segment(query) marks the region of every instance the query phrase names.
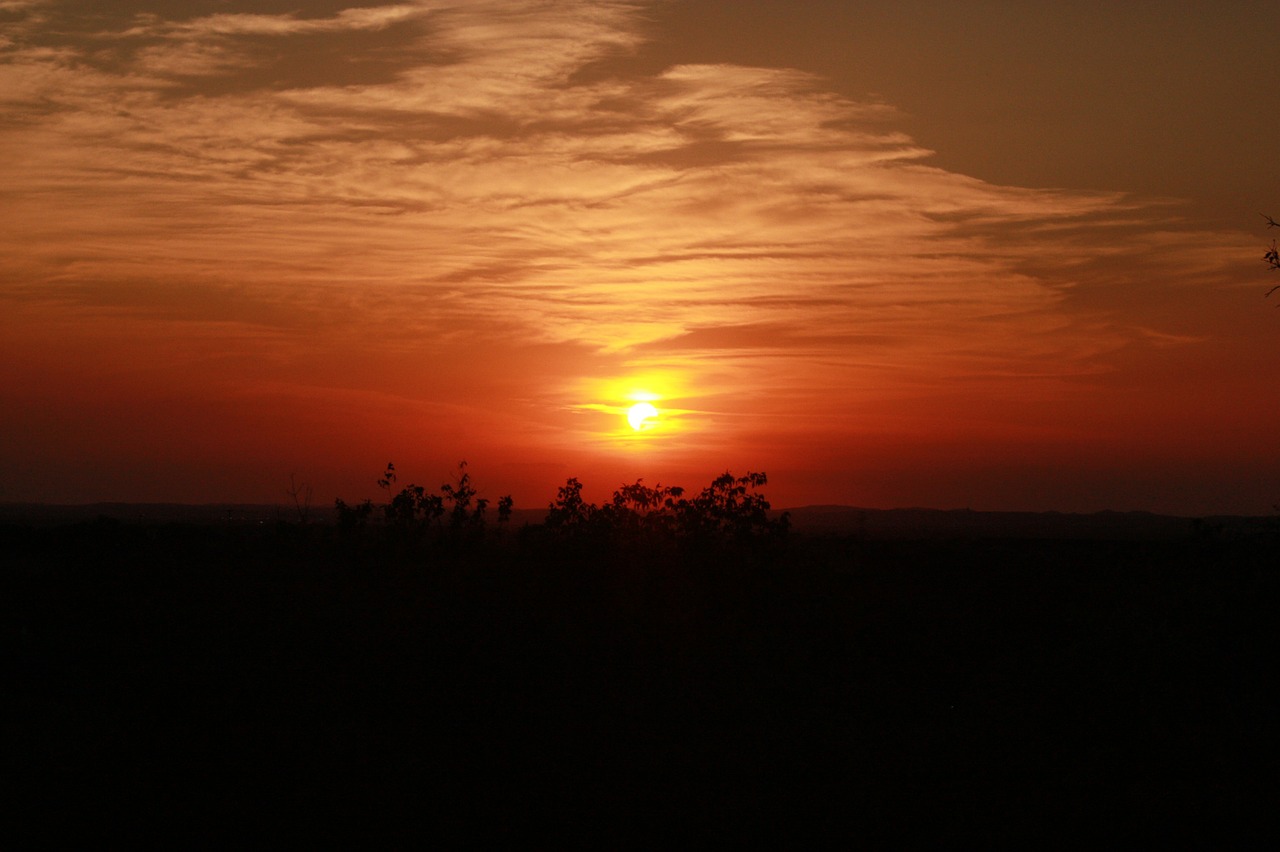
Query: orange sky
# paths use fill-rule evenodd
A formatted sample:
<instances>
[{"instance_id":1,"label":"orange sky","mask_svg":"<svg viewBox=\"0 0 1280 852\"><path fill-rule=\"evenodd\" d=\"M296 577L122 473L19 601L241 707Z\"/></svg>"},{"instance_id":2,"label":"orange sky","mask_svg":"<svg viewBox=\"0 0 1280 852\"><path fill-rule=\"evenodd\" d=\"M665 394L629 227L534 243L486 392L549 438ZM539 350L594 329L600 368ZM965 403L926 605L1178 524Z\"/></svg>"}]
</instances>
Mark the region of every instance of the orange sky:
<instances>
[{"instance_id":1,"label":"orange sky","mask_svg":"<svg viewBox=\"0 0 1280 852\"><path fill-rule=\"evenodd\" d=\"M313 485L318 503L376 495L375 478L392 459L405 480L436 486L464 457L485 494L514 493L518 507L544 506L567 476L581 477L594 500L634 478L698 487L722 471L767 470L774 504L1267 513L1280 499L1280 316L1266 300L1264 212L1280 213L1275 147L1280 122L1266 106L1271 6L1252 2L1076 3L808 2L442 2L175 0L97 4L56 0L0 1L0 501L284 501L290 475ZM661 410L651 429L632 431L624 411L642 397Z\"/></svg>"}]
</instances>

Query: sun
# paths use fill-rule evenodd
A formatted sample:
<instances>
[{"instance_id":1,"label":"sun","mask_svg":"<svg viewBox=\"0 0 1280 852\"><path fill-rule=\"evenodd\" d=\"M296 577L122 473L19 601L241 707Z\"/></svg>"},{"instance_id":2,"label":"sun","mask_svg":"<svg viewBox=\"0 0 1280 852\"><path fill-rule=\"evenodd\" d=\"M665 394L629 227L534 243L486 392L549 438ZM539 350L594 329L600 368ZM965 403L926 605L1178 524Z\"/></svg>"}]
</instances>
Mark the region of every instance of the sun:
<instances>
[{"instance_id":1,"label":"sun","mask_svg":"<svg viewBox=\"0 0 1280 852\"><path fill-rule=\"evenodd\" d=\"M659 411L652 403L645 401L634 404L627 412L627 419L632 428L637 431L653 428L654 424L649 422L658 416Z\"/></svg>"}]
</instances>

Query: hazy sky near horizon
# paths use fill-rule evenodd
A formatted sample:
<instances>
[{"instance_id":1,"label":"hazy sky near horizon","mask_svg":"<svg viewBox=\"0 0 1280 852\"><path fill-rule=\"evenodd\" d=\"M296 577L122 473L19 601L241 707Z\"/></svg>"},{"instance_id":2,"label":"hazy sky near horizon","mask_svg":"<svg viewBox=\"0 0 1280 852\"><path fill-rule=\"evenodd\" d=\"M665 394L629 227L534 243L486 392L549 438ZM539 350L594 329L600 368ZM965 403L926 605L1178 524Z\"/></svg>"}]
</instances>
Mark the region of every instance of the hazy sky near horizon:
<instances>
[{"instance_id":1,"label":"hazy sky near horizon","mask_svg":"<svg viewBox=\"0 0 1280 852\"><path fill-rule=\"evenodd\" d=\"M1265 211L1280 214L1279 121L1269 104L1274 6L1257 2L1016 3L656 0L652 2L237 0L0 0L0 500L283 501L290 476L313 485L318 503L376 495L373 483L389 458L407 480L434 487L464 458L488 496L513 491L520 507L544 505L567 476L581 477L593 499L636 477L697 488L722 471L767 470L774 504L1267 513L1280 498L1279 314L1267 300ZM636 432L624 415L636 400L652 400L660 415Z\"/></svg>"}]
</instances>

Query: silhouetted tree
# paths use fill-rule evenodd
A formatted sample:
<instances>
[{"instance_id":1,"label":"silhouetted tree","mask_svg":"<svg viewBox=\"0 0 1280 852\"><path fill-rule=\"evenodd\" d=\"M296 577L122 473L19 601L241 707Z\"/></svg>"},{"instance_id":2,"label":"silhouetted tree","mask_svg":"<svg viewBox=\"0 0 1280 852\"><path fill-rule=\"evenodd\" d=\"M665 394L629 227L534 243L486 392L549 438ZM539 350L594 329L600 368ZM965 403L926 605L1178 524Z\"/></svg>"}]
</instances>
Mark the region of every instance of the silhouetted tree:
<instances>
[{"instance_id":1,"label":"silhouetted tree","mask_svg":"<svg viewBox=\"0 0 1280 852\"><path fill-rule=\"evenodd\" d=\"M771 516L771 506L759 489L768 483L765 473L750 472L740 478L727 471L692 498L680 486L646 485L641 479L620 486L602 506L583 499L583 483L575 477L567 480L550 504L543 524L521 530L521 544L536 546L572 543L572 551L584 556L600 552L654 554L689 548L702 555L729 547L739 554L747 553L740 548L746 544L754 554L767 554L789 534L789 515ZM397 471L391 462L376 483L389 495L382 509L385 530L401 541L419 539L428 534L458 543L482 536L489 499L480 497L464 460L453 482L442 484L435 494L414 483L396 490ZM370 500L351 507L340 499L335 502L341 529L363 528L374 510ZM506 495L498 499L498 520L501 525L511 520L513 497Z\"/></svg>"},{"instance_id":2,"label":"silhouetted tree","mask_svg":"<svg viewBox=\"0 0 1280 852\"><path fill-rule=\"evenodd\" d=\"M643 479L638 479L635 483L623 485L614 493L609 507L619 512L625 512L638 517L658 517L674 510L684 493L684 489L680 487L664 487L659 484L651 488L643 485Z\"/></svg>"},{"instance_id":3,"label":"silhouetted tree","mask_svg":"<svg viewBox=\"0 0 1280 852\"><path fill-rule=\"evenodd\" d=\"M635 483L622 485L613 494L610 502L601 507L599 511L603 522L611 528L615 537L630 539L642 536L653 538L667 536L676 531L679 507L682 503L683 488L658 485L651 487L645 486L642 480L638 479Z\"/></svg>"},{"instance_id":4,"label":"silhouetted tree","mask_svg":"<svg viewBox=\"0 0 1280 852\"><path fill-rule=\"evenodd\" d=\"M304 483L297 483L295 474L290 474L290 486L286 493L293 499L300 523L306 524L309 518L310 504L313 490L310 484Z\"/></svg>"},{"instance_id":5,"label":"silhouetted tree","mask_svg":"<svg viewBox=\"0 0 1280 852\"><path fill-rule=\"evenodd\" d=\"M544 526L561 537L589 538L615 547L676 542L704 547L730 543L782 541L789 527L789 517L785 514L775 520L769 516L770 504L756 489L768 483L765 473L751 473L739 478L725 472L694 498L686 498L684 488L672 486L645 486L642 480L620 486L602 507L586 502L581 496L582 484L577 478L569 478L550 505Z\"/></svg>"},{"instance_id":6,"label":"silhouetted tree","mask_svg":"<svg viewBox=\"0 0 1280 852\"><path fill-rule=\"evenodd\" d=\"M341 498L336 498L335 507L338 517L339 528L345 531L351 531L365 526L369 517L372 515L374 507L371 501L367 499L360 503L353 506L345 503Z\"/></svg>"},{"instance_id":7,"label":"silhouetted tree","mask_svg":"<svg viewBox=\"0 0 1280 852\"><path fill-rule=\"evenodd\" d=\"M581 497L582 483L577 477L567 479L564 486L558 489L556 498L549 506L543 525L549 529L568 534L579 533L592 523L600 509L594 504L588 503Z\"/></svg>"},{"instance_id":8,"label":"silhouetted tree","mask_svg":"<svg viewBox=\"0 0 1280 852\"><path fill-rule=\"evenodd\" d=\"M681 503L680 510L683 533L698 539L717 539L741 542L753 539L780 539L786 536L790 523L789 515L785 512L777 520L769 518L770 504L756 489L768 483L766 473L749 472L744 476L735 478L729 471L717 478L697 496Z\"/></svg>"},{"instance_id":9,"label":"silhouetted tree","mask_svg":"<svg viewBox=\"0 0 1280 852\"><path fill-rule=\"evenodd\" d=\"M398 492L393 492L392 487L397 479L394 464L389 462L383 475L377 482L378 486L388 492L388 500L383 509L385 520L389 526L405 531L416 529L421 530L429 527L444 514L443 499L438 495L428 493L422 486L411 484L403 488Z\"/></svg>"},{"instance_id":10,"label":"silhouetted tree","mask_svg":"<svg viewBox=\"0 0 1280 852\"><path fill-rule=\"evenodd\" d=\"M442 520L447 510L449 517L448 530L455 535L465 531L473 533L483 532L485 513L490 500L479 497L464 462L459 463L459 474L454 483L444 483L436 494L430 492L422 486L411 484L395 491L397 476L394 464L389 462L376 484L389 495L382 509L387 528L401 535L420 537L430 531L443 532ZM340 528L362 527L374 508L369 500L351 507L339 498L335 501ZM510 494L499 498L499 521L509 520L514 502Z\"/></svg>"},{"instance_id":11,"label":"silhouetted tree","mask_svg":"<svg viewBox=\"0 0 1280 852\"><path fill-rule=\"evenodd\" d=\"M476 529L482 528L484 523L484 515L489 501L485 498L477 498L477 493L466 470L466 460L459 462L459 474L455 484L443 484L441 488L443 499L451 505L450 513L450 525L453 530Z\"/></svg>"},{"instance_id":12,"label":"silhouetted tree","mask_svg":"<svg viewBox=\"0 0 1280 852\"><path fill-rule=\"evenodd\" d=\"M1280 269L1280 248L1278 248L1277 241L1273 240L1270 245L1269 249L1264 253L1263 259L1268 264L1268 268L1273 270ZM1263 214L1267 222L1268 228L1280 227L1280 223L1273 218ZM1266 296L1268 297L1273 293L1280 289L1280 285L1276 285L1267 291Z\"/></svg>"}]
</instances>

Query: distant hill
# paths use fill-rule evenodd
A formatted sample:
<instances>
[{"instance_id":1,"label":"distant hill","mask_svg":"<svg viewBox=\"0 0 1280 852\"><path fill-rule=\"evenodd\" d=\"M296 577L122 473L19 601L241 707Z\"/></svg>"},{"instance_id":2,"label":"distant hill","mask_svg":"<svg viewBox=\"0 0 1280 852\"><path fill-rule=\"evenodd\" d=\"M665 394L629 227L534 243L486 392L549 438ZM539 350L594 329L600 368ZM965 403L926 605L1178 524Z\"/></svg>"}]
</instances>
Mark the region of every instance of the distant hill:
<instances>
[{"instance_id":1,"label":"distant hill","mask_svg":"<svg viewBox=\"0 0 1280 852\"><path fill-rule=\"evenodd\" d=\"M1145 512L1122 512L1106 511L1082 514L1053 512L987 512L968 510L940 510L916 508L883 510L840 506L806 506L789 510L793 528L799 532L883 539L925 538L934 539L983 538L1113 540L1167 540L1206 535L1245 536L1280 531L1280 518L1223 516L1192 518L1162 515Z\"/></svg>"},{"instance_id":2,"label":"distant hill","mask_svg":"<svg viewBox=\"0 0 1280 852\"><path fill-rule=\"evenodd\" d=\"M969 510L901 509L872 509L834 505L815 505L788 509L794 532L809 535L849 536L876 540L994 538L1088 540L1169 540L1204 536L1247 537L1280 532L1280 516L1219 516L1192 518L1137 512L1062 513L1058 512L989 512ZM0 503L0 523L42 526L75 523L105 518L127 523L175 523L205 525L248 525L298 522L300 516L294 506L258 504L99 503L76 505ZM514 528L543 522L547 508L515 508L510 524ZM334 519L332 506L312 506L307 516L311 523L328 523Z\"/></svg>"},{"instance_id":3,"label":"distant hill","mask_svg":"<svg viewBox=\"0 0 1280 852\"><path fill-rule=\"evenodd\" d=\"M20 503L0 503L0 523L36 525L52 525L90 521L101 518L133 523L250 524L298 520L298 512L293 506L253 504L104 503L71 505ZM326 520L332 517L332 506L310 509L310 519Z\"/></svg>"}]
</instances>

